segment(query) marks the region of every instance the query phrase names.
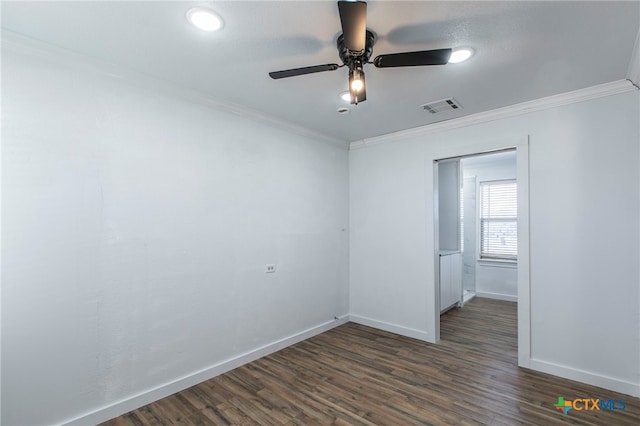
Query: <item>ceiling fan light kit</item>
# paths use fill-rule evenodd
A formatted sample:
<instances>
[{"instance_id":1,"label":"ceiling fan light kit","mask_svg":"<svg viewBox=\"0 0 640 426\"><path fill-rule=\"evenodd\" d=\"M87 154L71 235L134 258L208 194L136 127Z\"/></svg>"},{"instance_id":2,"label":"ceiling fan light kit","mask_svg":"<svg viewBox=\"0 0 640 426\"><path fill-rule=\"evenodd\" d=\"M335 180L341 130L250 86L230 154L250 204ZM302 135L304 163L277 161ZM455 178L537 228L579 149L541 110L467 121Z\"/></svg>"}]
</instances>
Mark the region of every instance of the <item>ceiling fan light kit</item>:
<instances>
[{"instance_id":1,"label":"ceiling fan light kit","mask_svg":"<svg viewBox=\"0 0 640 426\"><path fill-rule=\"evenodd\" d=\"M223 24L222 18L210 9L199 7L188 9L186 14L187 20L195 27L201 30L209 32L220 30L222 28Z\"/></svg>"},{"instance_id":2,"label":"ceiling fan light kit","mask_svg":"<svg viewBox=\"0 0 640 426\"><path fill-rule=\"evenodd\" d=\"M349 74L349 86L351 103L356 104L356 105L360 102L366 100L365 77L362 67L362 63L355 63L350 67Z\"/></svg>"},{"instance_id":3,"label":"ceiling fan light kit","mask_svg":"<svg viewBox=\"0 0 640 426\"><path fill-rule=\"evenodd\" d=\"M469 47L457 48L452 50L448 63L459 63L468 60L474 54L474 50Z\"/></svg>"},{"instance_id":4,"label":"ceiling fan light kit","mask_svg":"<svg viewBox=\"0 0 640 426\"><path fill-rule=\"evenodd\" d=\"M351 103L351 95L350 91L344 91L339 94L339 98L345 102Z\"/></svg>"},{"instance_id":5,"label":"ceiling fan light kit","mask_svg":"<svg viewBox=\"0 0 640 426\"><path fill-rule=\"evenodd\" d=\"M327 64L304 67L272 72L268 73L272 79L278 79L327 71L333 71L342 67L348 67L350 103L357 104L366 100L366 89L365 76L363 68L365 64L372 64L378 68L443 65L451 62L452 52L451 48L387 54L379 55L371 62L369 60L372 54L376 38L375 34L366 28L366 16L367 4L363 1L337 1L342 30L342 34L337 39L338 54L343 64ZM469 49L465 54L461 49L459 55L468 55L461 60L468 59L474 51ZM454 59L459 59L457 55Z\"/></svg>"}]
</instances>

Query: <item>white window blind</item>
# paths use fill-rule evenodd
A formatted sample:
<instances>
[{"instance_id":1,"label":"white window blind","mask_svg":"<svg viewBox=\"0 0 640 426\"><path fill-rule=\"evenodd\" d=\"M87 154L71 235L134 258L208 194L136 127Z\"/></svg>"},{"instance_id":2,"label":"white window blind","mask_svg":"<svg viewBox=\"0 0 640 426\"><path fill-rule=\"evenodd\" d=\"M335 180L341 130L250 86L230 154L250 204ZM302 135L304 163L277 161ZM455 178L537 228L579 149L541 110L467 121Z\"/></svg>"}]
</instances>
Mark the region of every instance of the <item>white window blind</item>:
<instances>
[{"instance_id":1,"label":"white window blind","mask_svg":"<svg viewBox=\"0 0 640 426\"><path fill-rule=\"evenodd\" d=\"M517 260L517 187L515 179L507 181L480 182L480 257L486 259L500 259Z\"/></svg>"}]
</instances>

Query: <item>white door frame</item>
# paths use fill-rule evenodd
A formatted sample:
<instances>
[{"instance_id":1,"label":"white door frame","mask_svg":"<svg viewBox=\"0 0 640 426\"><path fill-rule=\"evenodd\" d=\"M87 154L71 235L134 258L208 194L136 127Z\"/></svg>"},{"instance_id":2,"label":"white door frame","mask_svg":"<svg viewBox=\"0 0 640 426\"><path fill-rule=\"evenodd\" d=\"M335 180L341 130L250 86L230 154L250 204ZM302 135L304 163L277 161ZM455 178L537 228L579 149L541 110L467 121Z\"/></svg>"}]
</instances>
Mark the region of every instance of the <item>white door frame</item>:
<instances>
[{"instance_id":1,"label":"white door frame","mask_svg":"<svg viewBox=\"0 0 640 426\"><path fill-rule=\"evenodd\" d=\"M432 312L432 320L429 325L428 335L434 337L432 343L440 341L440 317L439 288L437 284L439 279L439 231L438 192L438 176L437 161L452 158L482 154L516 148L516 176L518 188L518 270L517 275L518 305L518 365L522 367L529 367L531 358L530 321L530 269L529 246L529 143L528 136L474 143L464 146L453 146L445 147L429 155L427 159L427 173L432 175L433 183L433 206L434 228L432 245L434 249L434 256L427 259L428 262L433 262L432 267L434 274L433 297L428 302L428 311Z\"/></svg>"}]
</instances>

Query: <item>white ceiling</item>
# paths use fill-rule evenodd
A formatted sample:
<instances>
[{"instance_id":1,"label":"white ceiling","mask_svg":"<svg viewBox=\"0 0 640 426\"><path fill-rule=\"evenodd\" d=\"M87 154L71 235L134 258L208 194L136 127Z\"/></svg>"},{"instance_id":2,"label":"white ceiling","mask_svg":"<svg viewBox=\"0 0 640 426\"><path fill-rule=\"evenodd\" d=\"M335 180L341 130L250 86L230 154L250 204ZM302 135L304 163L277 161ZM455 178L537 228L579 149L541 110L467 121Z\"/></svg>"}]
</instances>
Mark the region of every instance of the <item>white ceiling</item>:
<instances>
[{"instance_id":1,"label":"white ceiling","mask_svg":"<svg viewBox=\"0 0 640 426\"><path fill-rule=\"evenodd\" d=\"M468 62L441 66L381 69L366 65L367 101L354 107L342 102L337 95L347 88L347 69L277 80L268 77L268 71L339 62L335 42L341 30L336 1L234 1L218 2L164 1L2 2L2 29L55 45L106 63L194 89L207 96L258 111L343 140L352 141L406 129L626 78L640 22L640 1L569 2L541 1L458 2L454 1L368 1L368 27L378 35L372 58L379 54L471 45L477 52ZM185 13L192 6L207 6L218 12L226 22L222 32L205 33L187 24ZM453 96L463 106L461 110L432 115L419 108L421 104ZM339 115L336 109L347 106L351 113Z\"/></svg>"}]
</instances>

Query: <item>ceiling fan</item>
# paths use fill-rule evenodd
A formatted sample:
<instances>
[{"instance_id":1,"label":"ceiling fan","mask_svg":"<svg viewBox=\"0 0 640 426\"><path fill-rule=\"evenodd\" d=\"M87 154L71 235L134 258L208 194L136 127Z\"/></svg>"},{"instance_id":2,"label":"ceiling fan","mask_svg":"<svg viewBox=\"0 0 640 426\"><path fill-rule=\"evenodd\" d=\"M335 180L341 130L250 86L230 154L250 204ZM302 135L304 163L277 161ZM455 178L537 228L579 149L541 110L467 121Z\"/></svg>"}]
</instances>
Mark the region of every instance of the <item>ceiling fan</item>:
<instances>
[{"instance_id":1,"label":"ceiling fan","mask_svg":"<svg viewBox=\"0 0 640 426\"><path fill-rule=\"evenodd\" d=\"M366 64L371 63L378 68L435 65L442 65L447 64L452 52L451 48L387 54L376 56L373 62L369 62L376 39L375 34L366 28L366 1L337 1L342 29L342 33L337 40L338 53L343 65L339 65L334 63L270 72L269 76L274 79L278 79L326 71L333 71L346 65L349 70L349 88L352 105L366 100L365 74L362 67Z\"/></svg>"}]
</instances>

